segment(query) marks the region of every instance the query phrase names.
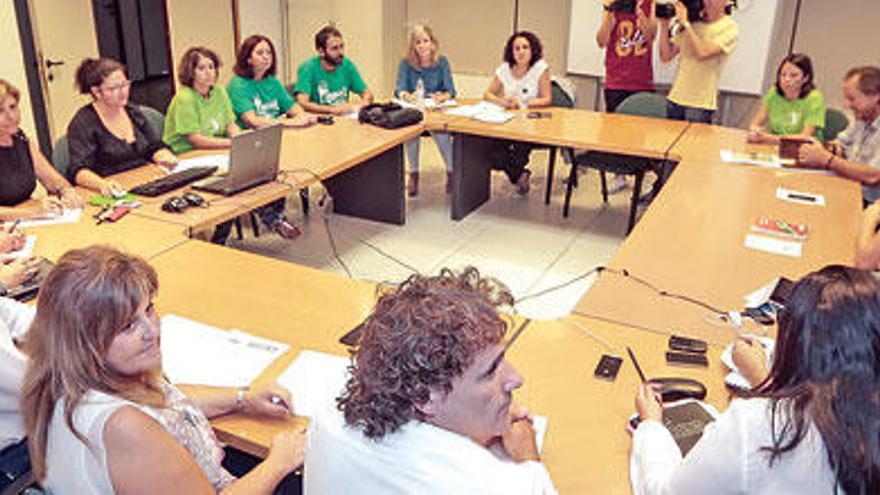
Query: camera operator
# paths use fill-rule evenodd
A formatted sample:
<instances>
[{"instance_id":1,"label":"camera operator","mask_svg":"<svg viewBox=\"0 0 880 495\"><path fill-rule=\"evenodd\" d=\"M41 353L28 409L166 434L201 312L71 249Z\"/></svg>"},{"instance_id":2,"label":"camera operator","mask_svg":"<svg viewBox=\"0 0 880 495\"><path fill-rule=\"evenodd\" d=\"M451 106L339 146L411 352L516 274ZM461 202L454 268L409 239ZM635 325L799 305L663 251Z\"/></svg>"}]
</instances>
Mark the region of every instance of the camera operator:
<instances>
[{"instance_id":1,"label":"camera operator","mask_svg":"<svg viewBox=\"0 0 880 495\"><path fill-rule=\"evenodd\" d=\"M717 96L718 82L726 59L736 46L739 34L738 26L725 11L730 0L704 0L701 20L692 24L689 19L687 6L681 0L675 3L675 19L680 27L674 36L670 31L670 23L668 19L660 19L661 35L659 43L660 60L667 63L680 55L678 70L667 100L667 117L671 119L710 123L717 106Z\"/></svg>"},{"instance_id":2,"label":"camera operator","mask_svg":"<svg viewBox=\"0 0 880 495\"><path fill-rule=\"evenodd\" d=\"M605 65L606 71L604 95L606 112L614 113L621 102L634 93L645 91L654 91L652 59L652 47L657 33L657 21L654 0L605 0L603 19L596 36L597 45L606 50ZM615 175L614 181L608 189L608 193L617 193L628 186L624 175Z\"/></svg>"}]
</instances>

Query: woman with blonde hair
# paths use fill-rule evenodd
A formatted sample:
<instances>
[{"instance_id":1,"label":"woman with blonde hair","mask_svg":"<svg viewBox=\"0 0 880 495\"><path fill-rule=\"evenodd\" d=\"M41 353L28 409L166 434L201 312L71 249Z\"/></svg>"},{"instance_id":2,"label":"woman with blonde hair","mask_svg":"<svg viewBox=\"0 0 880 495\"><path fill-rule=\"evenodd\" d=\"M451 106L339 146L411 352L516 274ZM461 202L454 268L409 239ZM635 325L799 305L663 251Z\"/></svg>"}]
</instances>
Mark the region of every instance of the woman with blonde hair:
<instances>
[{"instance_id":1,"label":"woman with blonde hair","mask_svg":"<svg viewBox=\"0 0 880 495\"><path fill-rule=\"evenodd\" d=\"M410 37L408 49L400 63L395 91L398 97L406 101L429 106L434 106L455 97L456 93L448 61L445 56L439 54L438 43L430 27L418 24L413 27ZM419 167L419 148L420 138L416 138L406 143L406 149L409 160L409 170L408 195L412 197L418 195ZM452 143L450 134L445 132L431 132L445 163L447 175L446 188L447 192L451 192L452 160Z\"/></svg>"},{"instance_id":2,"label":"woman with blonde hair","mask_svg":"<svg viewBox=\"0 0 880 495\"><path fill-rule=\"evenodd\" d=\"M0 220L11 220L46 217L60 214L64 208L76 208L81 206L81 200L71 185L53 166L21 129L20 91L6 80L0 79L0 177ZM40 202L31 202L23 205L32 195L36 187L38 180L50 194Z\"/></svg>"},{"instance_id":3,"label":"woman with blonde hair","mask_svg":"<svg viewBox=\"0 0 880 495\"><path fill-rule=\"evenodd\" d=\"M22 408L34 475L51 492L71 494L116 493L270 493L280 481L303 461L304 431L287 431L277 436L265 461L237 481L221 465L223 454L207 418L234 412L254 413L281 418L290 414L285 404L292 404L288 391L276 386L241 389L187 387L189 397L163 378L159 317L152 301L158 289L157 272L141 258L129 256L109 247L95 246L65 253L42 286L36 314L24 346L30 357L22 388Z\"/></svg>"}]
</instances>

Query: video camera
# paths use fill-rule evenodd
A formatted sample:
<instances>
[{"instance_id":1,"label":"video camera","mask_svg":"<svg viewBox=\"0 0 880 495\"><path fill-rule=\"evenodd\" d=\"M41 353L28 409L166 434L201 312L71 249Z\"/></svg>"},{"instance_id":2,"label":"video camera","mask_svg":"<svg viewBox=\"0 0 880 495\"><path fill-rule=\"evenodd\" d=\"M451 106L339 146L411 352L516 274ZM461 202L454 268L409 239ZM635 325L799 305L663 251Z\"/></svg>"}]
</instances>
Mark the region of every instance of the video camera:
<instances>
[{"instance_id":1,"label":"video camera","mask_svg":"<svg viewBox=\"0 0 880 495\"><path fill-rule=\"evenodd\" d=\"M692 23L700 21L702 19L702 15L704 4L703 0L681 0L684 5L686 6L688 14L688 21ZM671 2L667 3L656 3L656 17L663 19L672 19L675 15L675 2Z\"/></svg>"}]
</instances>

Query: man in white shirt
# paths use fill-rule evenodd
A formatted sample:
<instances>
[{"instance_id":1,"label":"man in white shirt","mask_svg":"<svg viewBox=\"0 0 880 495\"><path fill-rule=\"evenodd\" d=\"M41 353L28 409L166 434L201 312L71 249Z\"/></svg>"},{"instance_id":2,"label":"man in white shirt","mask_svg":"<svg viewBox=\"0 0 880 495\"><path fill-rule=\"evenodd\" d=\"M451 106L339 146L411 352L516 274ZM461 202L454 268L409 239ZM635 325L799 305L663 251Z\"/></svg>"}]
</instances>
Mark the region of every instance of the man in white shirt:
<instances>
[{"instance_id":1,"label":"man in white shirt","mask_svg":"<svg viewBox=\"0 0 880 495\"><path fill-rule=\"evenodd\" d=\"M481 279L472 267L457 275L445 270L437 277L414 276L397 289L382 296L365 323L346 390L338 400L338 407L315 415L310 426L309 445L306 457L305 494L339 493L344 494L404 493L556 494L548 473L539 460L533 429L526 411L512 403L512 391L522 385L522 377L504 360L505 344L503 339L507 326L497 313L496 305L512 303L511 294L491 280Z\"/></svg>"}]
</instances>

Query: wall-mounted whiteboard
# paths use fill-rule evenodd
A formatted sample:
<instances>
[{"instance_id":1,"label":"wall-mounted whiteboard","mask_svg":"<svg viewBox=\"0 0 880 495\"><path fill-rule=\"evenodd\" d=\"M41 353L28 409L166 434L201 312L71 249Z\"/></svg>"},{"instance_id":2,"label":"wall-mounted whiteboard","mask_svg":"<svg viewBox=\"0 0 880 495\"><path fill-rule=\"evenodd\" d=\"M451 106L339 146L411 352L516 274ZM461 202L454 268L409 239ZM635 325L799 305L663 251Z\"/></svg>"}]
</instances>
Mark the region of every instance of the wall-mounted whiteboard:
<instances>
[{"instance_id":1,"label":"wall-mounted whiteboard","mask_svg":"<svg viewBox=\"0 0 880 495\"><path fill-rule=\"evenodd\" d=\"M769 80L775 77L776 61L769 61L768 57L773 43L786 43L781 39L774 39L780 17L780 0L739 0L739 7L732 16L739 26L739 39L737 47L727 60L719 85L721 91L758 95L763 94L768 86ZM572 0L568 54L568 73L591 76L604 76L604 50L598 48L595 37L602 20L602 0ZM654 50L654 81L661 84L671 84L676 71L676 61L666 64L660 63L656 40Z\"/></svg>"}]
</instances>

